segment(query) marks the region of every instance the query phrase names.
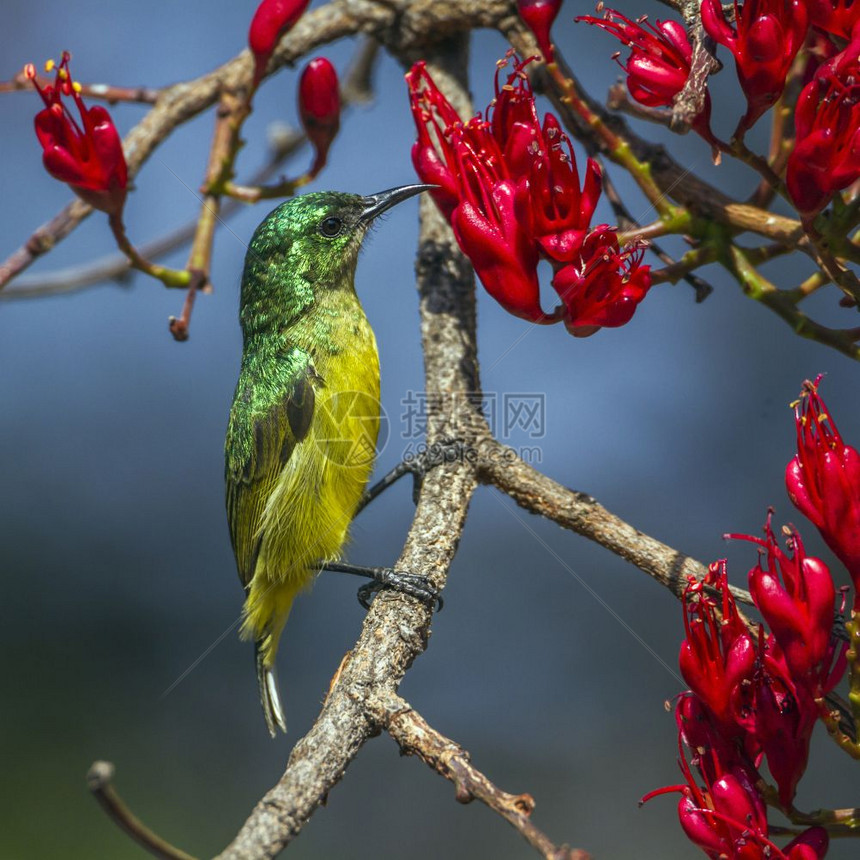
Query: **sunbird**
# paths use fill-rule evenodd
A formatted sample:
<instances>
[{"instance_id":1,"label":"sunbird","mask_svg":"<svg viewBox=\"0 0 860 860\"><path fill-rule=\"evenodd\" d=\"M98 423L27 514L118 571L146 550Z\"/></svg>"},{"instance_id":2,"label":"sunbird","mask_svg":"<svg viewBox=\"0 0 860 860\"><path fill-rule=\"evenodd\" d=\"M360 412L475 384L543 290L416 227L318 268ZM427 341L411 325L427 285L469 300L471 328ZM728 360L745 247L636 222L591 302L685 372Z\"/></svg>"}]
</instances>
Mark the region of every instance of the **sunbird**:
<instances>
[{"instance_id":1,"label":"sunbird","mask_svg":"<svg viewBox=\"0 0 860 860\"><path fill-rule=\"evenodd\" d=\"M407 185L368 196L322 191L291 199L277 207L258 226L250 242L243 270L239 315L243 336L241 367L229 419L225 448L227 515L239 575L246 592L241 635L254 641L258 683L266 723L271 735L287 729L274 668L279 640L297 593L308 587L322 567L339 559L352 520L372 470L380 421L380 370L375 336L354 289L359 251L373 221L392 206L433 186Z\"/></svg>"}]
</instances>

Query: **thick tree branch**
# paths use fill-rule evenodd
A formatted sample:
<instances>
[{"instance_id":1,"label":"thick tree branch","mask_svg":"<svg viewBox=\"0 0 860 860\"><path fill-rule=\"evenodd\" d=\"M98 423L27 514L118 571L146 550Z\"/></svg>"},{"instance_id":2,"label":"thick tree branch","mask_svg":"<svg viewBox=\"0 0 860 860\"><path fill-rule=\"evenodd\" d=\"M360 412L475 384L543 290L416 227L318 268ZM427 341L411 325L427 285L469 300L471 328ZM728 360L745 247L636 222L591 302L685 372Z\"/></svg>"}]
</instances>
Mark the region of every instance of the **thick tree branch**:
<instances>
[{"instance_id":1,"label":"thick tree branch","mask_svg":"<svg viewBox=\"0 0 860 860\"><path fill-rule=\"evenodd\" d=\"M403 755L417 755L426 764L455 785L457 801L465 804L477 799L508 821L545 860L589 860L590 856L586 851L553 844L546 835L533 824L531 817L536 801L528 794L514 795L501 790L480 771L471 764L469 753L453 741L437 732L404 700L398 696L391 694L369 702L377 721L399 745Z\"/></svg>"}]
</instances>

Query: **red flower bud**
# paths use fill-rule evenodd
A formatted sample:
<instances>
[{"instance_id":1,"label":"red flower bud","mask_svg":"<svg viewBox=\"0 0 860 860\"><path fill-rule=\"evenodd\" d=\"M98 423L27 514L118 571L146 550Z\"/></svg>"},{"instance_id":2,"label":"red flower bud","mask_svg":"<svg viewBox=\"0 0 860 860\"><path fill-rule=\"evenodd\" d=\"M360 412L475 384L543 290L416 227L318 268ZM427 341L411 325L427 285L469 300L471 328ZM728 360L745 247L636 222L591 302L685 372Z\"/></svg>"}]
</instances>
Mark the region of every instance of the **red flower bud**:
<instances>
[{"instance_id":1,"label":"red flower bud","mask_svg":"<svg viewBox=\"0 0 860 860\"><path fill-rule=\"evenodd\" d=\"M562 0L517 0L517 5L520 16L535 36L539 47L547 62L553 62L553 50L550 38L550 32L552 25L560 10Z\"/></svg>"},{"instance_id":2,"label":"red flower bud","mask_svg":"<svg viewBox=\"0 0 860 860\"><path fill-rule=\"evenodd\" d=\"M813 79L802 90L795 112L796 143L787 163L786 184L792 200L807 220L826 206L835 192L847 187L860 178L860 56L860 35L843 52L818 68Z\"/></svg>"},{"instance_id":3,"label":"red flower bud","mask_svg":"<svg viewBox=\"0 0 860 860\"><path fill-rule=\"evenodd\" d=\"M60 64L56 68L55 84L42 87L37 82L35 70L32 63L25 68L25 73L41 96L46 107L35 116L35 130L43 151L43 165L53 177L69 184L75 193L95 208L117 216L121 213L126 199L128 177L121 139L107 110L101 106L86 108L80 94L80 85L73 81L69 72L70 54L64 51ZM80 125L76 122L63 97L74 100L80 119ZM47 66L48 71L55 67L51 61Z\"/></svg>"},{"instance_id":4,"label":"red flower bud","mask_svg":"<svg viewBox=\"0 0 860 860\"><path fill-rule=\"evenodd\" d=\"M815 826L808 829L796 837L784 847L783 852L788 860L822 860L826 855L829 845L829 835L823 827Z\"/></svg>"},{"instance_id":5,"label":"red flower bud","mask_svg":"<svg viewBox=\"0 0 860 860\"><path fill-rule=\"evenodd\" d=\"M565 304L565 325L572 334L582 337L592 335L601 327L617 327L627 323L650 288L650 266L641 264L644 249L636 247L619 248L616 233L606 225L600 225L586 237L575 260L559 269L551 283Z\"/></svg>"},{"instance_id":6,"label":"red flower bud","mask_svg":"<svg viewBox=\"0 0 860 860\"><path fill-rule=\"evenodd\" d=\"M254 86L256 87L263 78L269 61L282 35L292 28L307 9L310 0L262 0L255 13L249 29L248 42L255 59Z\"/></svg>"},{"instance_id":7,"label":"red flower bud","mask_svg":"<svg viewBox=\"0 0 860 860\"><path fill-rule=\"evenodd\" d=\"M555 262L572 262L580 252L601 192L601 169L594 160L588 159L584 184L580 191L578 170L569 139L561 129L555 116L547 113L539 140L542 145L539 152L532 154L529 183L528 212L524 214L531 219L531 229L544 254Z\"/></svg>"},{"instance_id":8,"label":"red flower bud","mask_svg":"<svg viewBox=\"0 0 860 860\"><path fill-rule=\"evenodd\" d=\"M820 376L813 382L807 382L795 409L797 440L797 454L786 468L786 484L789 497L793 503L817 528L828 545L846 566L853 579L855 590L855 608L860 602L857 595L860 590L860 453L854 448L845 444L832 417L818 392Z\"/></svg>"},{"instance_id":9,"label":"red flower bud","mask_svg":"<svg viewBox=\"0 0 860 860\"><path fill-rule=\"evenodd\" d=\"M682 675L692 690L707 707L722 734L730 740L742 736L741 717L741 697L753 674L755 666L755 645L738 614L735 602L729 590L724 561L712 566L709 572L710 583L720 592L722 599L719 614L717 601L704 592L703 584L693 579L684 591L684 614L686 637L681 647L679 662Z\"/></svg>"},{"instance_id":10,"label":"red flower bud","mask_svg":"<svg viewBox=\"0 0 860 860\"><path fill-rule=\"evenodd\" d=\"M736 135L741 135L754 124L761 115L776 102L784 89L786 76L795 56L804 43L808 28L808 21L805 0L746 0L740 8L736 1L734 28L727 20L720 0L703 0L701 8L702 22L706 31L715 41L729 49L735 58L737 75L747 100L747 111L738 124Z\"/></svg>"},{"instance_id":11,"label":"red flower bud","mask_svg":"<svg viewBox=\"0 0 860 860\"><path fill-rule=\"evenodd\" d=\"M788 534L788 542L792 555L787 555L780 548L772 531L770 514L766 524L766 540L746 535L725 535L729 538L748 540L767 550L749 574L750 591L756 606L760 610L776 641L794 684L805 687L811 698L818 698L833 690L845 669L843 657L846 643L836 644L831 636L836 592L828 567L820 560L806 555L800 535L792 530Z\"/></svg>"},{"instance_id":12,"label":"red flower bud","mask_svg":"<svg viewBox=\"0 0 860 860\"><path fill-rule=\"evenodd\" d=\"M312 176L316 175L326 163L328 151L339 129L340 113L339 83L336 71L328 59L320 57L311 61L305 68L300 78L298 99L300 117L308 137L315 149L315 160L310 172Z\"/></svg>"}]
</instances>

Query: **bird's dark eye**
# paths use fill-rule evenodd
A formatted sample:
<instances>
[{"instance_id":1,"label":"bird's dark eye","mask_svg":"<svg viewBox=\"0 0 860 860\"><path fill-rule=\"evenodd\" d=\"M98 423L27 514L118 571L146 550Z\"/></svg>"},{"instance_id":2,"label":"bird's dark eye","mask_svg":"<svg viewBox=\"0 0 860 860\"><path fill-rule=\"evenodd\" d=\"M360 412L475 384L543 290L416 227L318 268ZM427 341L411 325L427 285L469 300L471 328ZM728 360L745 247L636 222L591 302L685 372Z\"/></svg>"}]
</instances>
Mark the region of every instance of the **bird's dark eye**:
<instances>
[{"instance_id":1,"label":"bird's dark eye","mask_svg":"<svg viewBox=\"0 0 860 860\"><path fill-rule=\"evenodd\" d=\"M331 216L326 218L320 223L319 228L320 231L323 236L331 238L335 237L341 233L343 226L343 220L340 218Z\"/></svg>"}]
</instances>

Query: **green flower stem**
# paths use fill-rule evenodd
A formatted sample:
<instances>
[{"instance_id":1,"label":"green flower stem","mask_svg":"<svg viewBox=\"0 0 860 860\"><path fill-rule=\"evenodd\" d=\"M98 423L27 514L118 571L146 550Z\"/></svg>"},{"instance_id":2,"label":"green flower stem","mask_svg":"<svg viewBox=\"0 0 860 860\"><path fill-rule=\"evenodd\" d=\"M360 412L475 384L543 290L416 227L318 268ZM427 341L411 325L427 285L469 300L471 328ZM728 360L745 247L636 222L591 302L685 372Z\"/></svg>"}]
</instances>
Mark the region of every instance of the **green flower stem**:
<instances>
[{"instance_id":1,"label":"green flower stem","mask_svg":"<svg viewBox=\"0 0 860 860\"><path fill-rule=\"evenodd\" d=\"M821 271L817 271L804 281L796 288L792 290L786 291L786 295L791 297L795 304L831 282L830 278Z\"/></svg>"},{"instance_id":2,"label":"green flower stem","mask_svg":"<svg viewBox=\"0 0 860 860\"><path fill-rule=\"evenodd\" d=\"M208 285L214 234L218 222L224 185L232 179L235 160L242 146L241 129L251 112L251 93L244 99L229 91L221 94L216 114L216 121L205 178L201 190L204 195L197 227L188 259L188 269L196 273L205 289Z\"/></svg>"},{"instance_id":3,"label":"green flower stem","mask_svg":"<svg viewBox=\"0 0 860 860\"><path fill-rule=\"evenodd\" d=\"M855 759L860 760L860 744L845 732L840 725L839 712L830 709L822 699L819 705L819 717L824 724L831 738L842 750Z\"/></svg>"},{"instance_id":4,"label":"green flower stem","mask_svg":"<svg viewBox=\"0 0 860 860\"><path fill-rule=\"evenodd\" d=\"M856 609L852 612L851 619L844 625L849 635L849 647L846 654L847 658L849 675L849 690L848 699L855 726L860 728L860 610Z\"/></svg>"},{"instance_id":5,"label":"green flower stem","mask_svg":"<svg viewBox=\"0 0 860 860\"><path fill-rule=\"evenodd\" d=\"M830 837L860 837L860 808L828 809L820 809L805 813L792 806L786 808L780 803L777 788L762 781L756 784L766 804L780 811L794 824L805 828L818 825L826 828ZM772 828L772 833L778 830L784 833L797 833L787 828Z\"/></svg>"},{"instance_id":6,"label":"green flower stem","mask_svg":"<svg viewBox=\"0 0 860 860\"><path fill-rule=\"evenodd\" d=\"M637 159L628 143L609 128L597 113L592 110L578 92L577 86L572 78L565 76L557 64L554 62L547 65L547 72L561 95L562 101L569 105L586 125L601 139L608 157L628 171L659 215L663 218L671 220L681 211L671 203L654 180L649 165Z\"/></svg>"},{"instance_id":7,"label":"green flower stem","mask_svg":"<svg viewBox=\"0 0 860 860\"><path fill-rule=\"evenodd\" d=\"M707 244L687 252L676 262L661 269L651 270L651 284L670 283L675 284L686 275L703 265L714 262L717 258L718 254L716 246L712 244Z\"/></svg>"},{"instance_id":8,"label":"green flower stem","mask_svg":"<svg viewBox=\"0 0 860 860\"><path fill-rule=\"evenodd\" d=\"M246 203L254 203L260 200L293 196L298 189L308 184L315 174L307 173L293 180L285 180L273 185L263 186L244 186L228 181L223 184L222 191L226 195Z\"/></svg>"},{"instance_id":9,"label":"green flower stem","mask_svg":"<svg viewBox=\"0 0 860 860\"><path fill-rule=\"evenodd\" d=\"M755 170L761 175L763 179L772 190L787 198L785 187L783 182L773 169L766 159L750 150L742 139L733 139L725 151Z\"/></svg>"},{"instance_id":10,"label":"green flower stem","mask_svg":"<svg viewBox=\"0 0 860 860\"><path fill-rule=\"evenodd\" d=\"M860 329L831 329L814 321L796 307L796 298L791 291L781 291L758 271L744 249L739 248L726 239L722 243L721 256L723 262L739 283L746 294L768 307L780 316L800 336L832 347L853 359L860 361Z\"/></svg>"},{"instance_id":11,"label":"green flower stem","mask_svg":"<svg viewBox=\"0 0 860 860\"><path fill-rule=\"evenodd\" d=\"M168 288L185 288L192 282L192 273L187 270L176 270L153 263L142 256L132 244L126 234L121 214L109 215L110 227L119 248L129 260L132 267L161 281Z\"/></svg>"}]
</instances>

